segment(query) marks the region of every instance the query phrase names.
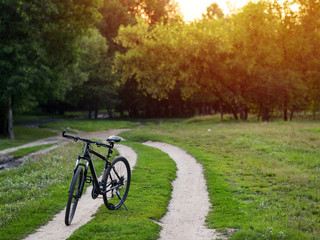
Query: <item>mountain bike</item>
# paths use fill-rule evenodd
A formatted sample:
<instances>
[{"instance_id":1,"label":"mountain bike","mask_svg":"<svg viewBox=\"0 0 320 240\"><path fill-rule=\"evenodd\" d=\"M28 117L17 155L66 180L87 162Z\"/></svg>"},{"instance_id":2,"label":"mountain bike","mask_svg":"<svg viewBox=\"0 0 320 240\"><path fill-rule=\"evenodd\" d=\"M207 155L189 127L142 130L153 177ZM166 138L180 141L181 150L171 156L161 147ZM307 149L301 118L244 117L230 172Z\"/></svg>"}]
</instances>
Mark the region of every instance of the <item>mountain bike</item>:
<instances>
[{"instance_id":1,"label":"mountain bike","mask_svg":"<svg viewBox=\"0 0 320 240\"><path fill-rule=\"evenodd\" d=\"M85 144L84 150L82 156L78 156L74 170L73 175L68 194L68 198L65 215L65 223L68 227L71 223L73 218L80 198L81 198L85 182L86 183L92 183L93 187L91 193L91 198L96 199L99 195L103 195L104 205L110 210L114 210L119 209L123 204L128 212L128 208L124 203L128 195L131 178L131 172L129 163L126 158L120 156L115 158L112 162L108 161L113 152L114 142L120 142L121 138L117 136L111 136L106 140L108 144L101 143L90 139L81 138L77 136L68 135L63 131L62 136L66 138L72 139L76 142L80 140L84 142ZM98 180L96 172L90 154L93 154L106 162L105 163L101 181ZM99 147L109 148L106 157L92 149L91 145L93 144ZM91 176L88 175L88 169L90 170Z\"/></svg>"}]
</instances>

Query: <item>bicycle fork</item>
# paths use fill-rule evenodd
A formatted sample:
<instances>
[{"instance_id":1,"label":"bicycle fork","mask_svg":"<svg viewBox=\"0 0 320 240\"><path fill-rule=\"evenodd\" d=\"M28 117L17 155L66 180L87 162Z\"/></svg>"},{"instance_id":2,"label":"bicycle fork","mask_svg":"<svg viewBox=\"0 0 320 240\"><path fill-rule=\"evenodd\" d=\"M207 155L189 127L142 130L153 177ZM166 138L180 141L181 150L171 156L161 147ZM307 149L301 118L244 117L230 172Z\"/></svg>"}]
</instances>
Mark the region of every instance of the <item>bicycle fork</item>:
<instances>
[{"instance_id":1,"label":"bicycle fork","mask_svg":"<svg viewBox=\"0 0 320 240\"><path fill-rule=\"evenodd\" d=\"M79 188L77 192L78 192L77 196L74 197L80 199L82 195L84 186L84 183L87 182L87 177L88 161L87 164L79 163L80 159L86 159L86 158L79 156L78 156L76 164L74 171L74 175L72 176L74 176L76 172L79 167L83 167L84 168L84 172L82 177L81 175L81 179L80 190ZM70 188L69 190L69 195L70 193Z\"/></svg>"}]
</instances>

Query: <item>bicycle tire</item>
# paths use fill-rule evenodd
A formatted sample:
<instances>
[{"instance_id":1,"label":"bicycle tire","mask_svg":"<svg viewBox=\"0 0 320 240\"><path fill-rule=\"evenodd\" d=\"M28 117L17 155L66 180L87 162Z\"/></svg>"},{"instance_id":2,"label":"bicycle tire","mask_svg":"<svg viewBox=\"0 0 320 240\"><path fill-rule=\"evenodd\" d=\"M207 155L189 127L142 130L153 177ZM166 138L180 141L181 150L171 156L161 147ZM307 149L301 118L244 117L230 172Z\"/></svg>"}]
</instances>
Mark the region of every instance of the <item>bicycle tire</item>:
<instances>
[{"instance_id":1,"label":"bicycle tire","mask_svg":"<svg viewBox=\"0 0 320 240\"><path fill-rule=\"evenodd\" d=\"M70 186L69 193L66 210L65 215L65 223L68 227L70 225L74 216L81 194L81 186L83 179L83 168L79 167L76 172L73 176Z\"/></svg>"},{"instance_id":2,"label":"bicycle tire","mask_svg":"<svg viewBox=\"0 0 320 240\"><path fill-rule=\"evenodd\" d=\"M103 196L104 203L107 208L111 210L115 210L120 208L126 199L129 191L131 179L131 172L129 163L126 158L122 157L118 157L114 159L104 175L102 181L103 191L108 191ZM110 189L115 188L112 190Z\"/></svg>"}]
</instances>

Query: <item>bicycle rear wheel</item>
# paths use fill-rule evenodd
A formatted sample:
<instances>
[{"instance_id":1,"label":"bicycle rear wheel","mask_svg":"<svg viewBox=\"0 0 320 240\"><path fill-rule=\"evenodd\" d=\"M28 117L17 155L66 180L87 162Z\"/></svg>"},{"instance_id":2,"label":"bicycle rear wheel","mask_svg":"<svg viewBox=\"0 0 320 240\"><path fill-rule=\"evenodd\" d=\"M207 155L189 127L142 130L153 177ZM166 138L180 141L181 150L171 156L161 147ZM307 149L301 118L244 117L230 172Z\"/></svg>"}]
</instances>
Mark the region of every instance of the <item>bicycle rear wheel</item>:
<instances>
[{"instance_id":1,"label":"bicycle rear wheel","mask_svg":"<svg viewBox=\"0 0 320 240\"><path fill-rule=\"evenodd\" d=\"M83 179L83 169L80 167L79 167L76 172L73 176L72 180L70 185L69 194L65 215L65 223L68 227L70 225L74 216L77 206L79 200L81 196L81 186Z\"/></svg>"},{"instance_id":2,"label":"bicycle rear wheel","mask_svg":"<svg viewBox=\"0 0 320 240\"><path fill-rule=\"evenodd\" d=\"M130 166L126 158L122 157L116 157L111 164L111 166L107 169L106 174L103 175L103 191L107 191L103 196L104 202L107 208L111 210L119 209L122 205L126 199L128 194L131 180L131 173Z\"/></svg>"}]
</instances>

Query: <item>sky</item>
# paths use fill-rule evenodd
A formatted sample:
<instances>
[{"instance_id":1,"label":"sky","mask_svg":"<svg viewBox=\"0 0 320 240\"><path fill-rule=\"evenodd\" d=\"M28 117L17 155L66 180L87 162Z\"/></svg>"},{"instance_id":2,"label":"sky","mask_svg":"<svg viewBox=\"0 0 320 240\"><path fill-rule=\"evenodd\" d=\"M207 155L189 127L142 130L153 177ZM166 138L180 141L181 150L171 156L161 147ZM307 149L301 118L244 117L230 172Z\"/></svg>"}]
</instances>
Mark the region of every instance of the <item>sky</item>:
<instances>
[{"instance_id":1,"label":"sky","mask_svg":"<svg viewBox=\"0 0 320 240\"><path fill-rule=\"evenodd\" d=\"M227 2L229 2L232 7L239 8L243 7L249 0L231 0L227 1L219 0L174 0L180 5L181 11L184 16L184 20L187 21L192 21L197 18L201 18L202 14L202 13L206 13L206 8L212 4L212 3L216 2L219 6L224 12L226 14L228 14L229 10L228 9Z\"/></svg>"}]
</instances>

